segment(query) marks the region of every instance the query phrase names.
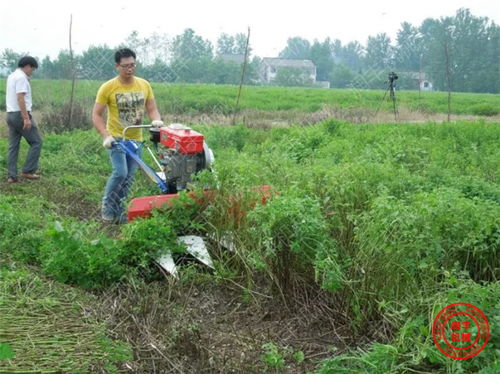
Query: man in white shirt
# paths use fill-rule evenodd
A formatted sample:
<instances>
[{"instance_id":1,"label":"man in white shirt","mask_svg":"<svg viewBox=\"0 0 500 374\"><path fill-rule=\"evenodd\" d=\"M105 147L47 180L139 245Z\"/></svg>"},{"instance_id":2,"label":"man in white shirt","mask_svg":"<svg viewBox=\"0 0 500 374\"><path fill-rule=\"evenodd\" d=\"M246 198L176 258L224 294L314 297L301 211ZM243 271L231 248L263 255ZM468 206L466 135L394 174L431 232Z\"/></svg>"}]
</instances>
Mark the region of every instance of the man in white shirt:
<instances>
[{"instance_id":1,"label":"man in white shirt","mask_svg":"<svg viewBox=\"0 0 500 374\"><path fill-rule=\"evenodd\" d=\"M36 173L42 145L42 140L38 131L36 124L31 115L32 103L31 87L29 81L30 77L34 70L38 68L38 63L32 56L25 56L20 59L18 63L18 69L11 73L7 79L6 98L7 122L9 130L9 143L7 163L8 175L8 182L13 183L17 182L17 163L21 139L23 136L30 146L21 174L21 177L32 180L40 178Z\"/></svg>"}]
</instances>

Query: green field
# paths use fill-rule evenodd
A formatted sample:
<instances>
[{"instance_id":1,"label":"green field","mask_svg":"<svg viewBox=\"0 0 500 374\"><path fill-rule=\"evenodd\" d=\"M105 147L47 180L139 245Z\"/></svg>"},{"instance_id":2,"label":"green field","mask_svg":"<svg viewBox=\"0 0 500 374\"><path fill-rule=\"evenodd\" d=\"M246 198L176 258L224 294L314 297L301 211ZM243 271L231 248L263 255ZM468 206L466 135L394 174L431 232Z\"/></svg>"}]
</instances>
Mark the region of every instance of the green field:
<instances>
[{"instance_id":1,"label":"green field","mask_svg":"<svg viewBox=\"0 0 500 374\"><path fill-rule=\"evenodd\" d=\"M280 126L259 129L242 126L196 125L216 155L214 170L198 176L196 191L206 188L218 190L217 198L205 209L187 200L146 220L138 220L120 227L99 223L99 202L111 166L94 130L45 135L39 181L7 185L3 177L0 182L0 344L8 344L11 349L0 362L0 372L108 372L327 373L497 373L500 366L500 122L483 120L417 124L385 123L355 124L331 118L308 126ZM470 303L481 309L490 321L491 336L484 350L471 360L449 359L435 347L431 334L433 320L441 308L456 302ZM244 87L241 108L266 111L315 111L323 105L357 106L376 110L382 92ZM192 266L183 269L179 281L161 274L151 260L163 252L181 250L174 244L177 235L194 234L212 238L208 244L217 266L212 274ZM153 85L163 111L206 111L211 103L233 105L237 88L227 86ZM479 103L499 109L498 95L454 94L454 113L469 113ZM57 93L43 96L48 104L60 105L67 97L68 82L33 81L33 91ZM446 93L422 93L421 101L438 112L446 111ZM142 174L136 181L130 198L159 193ZM273 196L266 205L254 205L257 185L273 185ZM78 99L91 102L99 83L79 82ZM418 92L400 92L401 105L411 106L418 97ZM6 138L0 138L0 175L5 175ZM220 246L219 237L231 237L236 248L233 253ZM240 220L233 217L234 203L248 211Z\"/></svg>"},{"instance_id":2,"label":"green field","mask_svg":"<svg viewBox=\"0 0 500 374\"><path fill-rule=\"evenodd\" d=\"M392 105L387 96L384 101L384 91L366 90L359 88L330 90L307 88L245 86L242 91L239 108L245 110L315 112L325 107L342 108L363 108L369 110L392 110ZM236 109L236 100L239 86L218 85L172 84L152 83L160 110L164 113L203 113L232 114ZM451 110L453 114L494 115L500 113L500 104L499 95L466 93L453 93ZM427 113L444 113L448 112L446 92L433 92L401 91L396 94L399 106L408 110ZM52 106L60 106L69 101L71 90L71 81L33 79L32 84L35 108L40 109ZM75 100L85 106L91 106L101 82L81 80L76 82ZM5 94L5 80L0 80L0 97Z\"/></svg>"}]
</instances>

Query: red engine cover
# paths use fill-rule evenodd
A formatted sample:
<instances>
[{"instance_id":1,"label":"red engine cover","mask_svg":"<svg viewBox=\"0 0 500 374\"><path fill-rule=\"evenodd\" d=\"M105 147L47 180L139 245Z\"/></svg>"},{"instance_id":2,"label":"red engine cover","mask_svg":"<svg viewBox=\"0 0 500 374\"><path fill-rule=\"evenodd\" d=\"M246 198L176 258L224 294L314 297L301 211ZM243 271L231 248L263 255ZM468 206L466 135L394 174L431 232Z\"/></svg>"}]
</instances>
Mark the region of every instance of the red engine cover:
<instances>
[{"instance_id":1,"label":"red engine cover","mask_svg":"<svg viewBox=\"0 0 500 374\"><path fill-rule=\"evenodd\" d=\"M173 129L169 127L161 127L160 130L160 140L161 144L169 148L174 149L181 153L186 154L192 154L199 153L203 151L203 147L204 137L203 135L191 129Z\"/></svg>"}]
</instances>

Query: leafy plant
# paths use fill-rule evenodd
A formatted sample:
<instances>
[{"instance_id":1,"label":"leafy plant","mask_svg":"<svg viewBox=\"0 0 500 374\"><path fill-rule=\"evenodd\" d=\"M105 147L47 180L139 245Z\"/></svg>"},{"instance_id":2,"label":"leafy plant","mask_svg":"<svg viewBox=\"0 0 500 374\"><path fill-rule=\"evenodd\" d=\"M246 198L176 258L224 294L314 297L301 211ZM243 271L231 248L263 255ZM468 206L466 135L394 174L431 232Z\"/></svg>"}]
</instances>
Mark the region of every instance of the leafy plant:
<instances>
[{"instance_id":1,"label":"leafy plant","mask_svg":"<svg viewBox=\"0 0 500 374\"><path fill-rule=\"evenodd\" d=\"M280 369L284 369L285 361L283 355L279 351L278 346L273 343L267 343L262 345L262 349L266 351L262 354L261 359L269 368Z\"/></svg>"},{"instance_id":2,"label":"leafy plant","mask_svg":"<svg viewBox=\"0 0 500 374\"><path fill-rule=\"evenodd\" d=\"M254 259L254 263L265 262L268 269L278 280L281 288L287 290L291 285L293 277L298 274L311 277L314 271L313 265L318 257L322 261L327 261L323 258L333 243L326 233L326 225L318 203L314 198L302 196L297 191L292 190L274 197L265 205L256 206L249 214L250 226L250 233L253 239L255 249L247 255Z\"/></svg>"},{"instance_id":3,"label":"leafy plant","mask_svg":"<svg viewBox=\"0 0 500 374\"><path fill-rule=\"evenodd\" d=\"M120 261L120 252L118 243L102 235L98 236L92 235L93 239L88 239L85 233L73 227L64 228L61 223L56 222L54 228L47 230L47 239L40 249L43 270L59 281L68 283L77 284L85 288L97 288L109 285L125 276L127 270Z\"/></svg>"}]
</instances>

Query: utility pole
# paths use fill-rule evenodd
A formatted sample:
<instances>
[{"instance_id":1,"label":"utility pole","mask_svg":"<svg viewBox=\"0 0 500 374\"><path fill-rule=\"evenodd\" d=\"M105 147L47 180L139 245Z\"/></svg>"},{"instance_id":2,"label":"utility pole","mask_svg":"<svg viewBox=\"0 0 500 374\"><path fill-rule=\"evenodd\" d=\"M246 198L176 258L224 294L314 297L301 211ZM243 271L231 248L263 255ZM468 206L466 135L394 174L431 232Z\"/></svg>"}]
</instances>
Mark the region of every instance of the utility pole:
<instances>
[{"instance_id":1,"label":"utility pole","mask_svg":"<svg viewBox=\"0 0 500 374\"><path fill-rule=\"evenodd\" d=\"M74 62L74 59L72 47L72 14L70 15L69 34L69 49L70 55L71 73L71 77L72 81L71 90L69 110L69 114L68 125L70 129L72 125L73 113L74 96L75 90L76 70Z\"/></svg>"},{"instance_id":2,"label":"utility pole","mask_svg":"<svg viewBox=\"0 0 500 374\"><path fill-rule=\"evenodd\" d=\"M249 51L250 26L248 28L247 38L246 42L244 59L241 76L239 88L237 98L235 110L233 118L233 126L235 123L236 114L239 108L239 104L241 93L242 88L244 80L245 72L246 70Z\"/></svg>"}]
</instances>

